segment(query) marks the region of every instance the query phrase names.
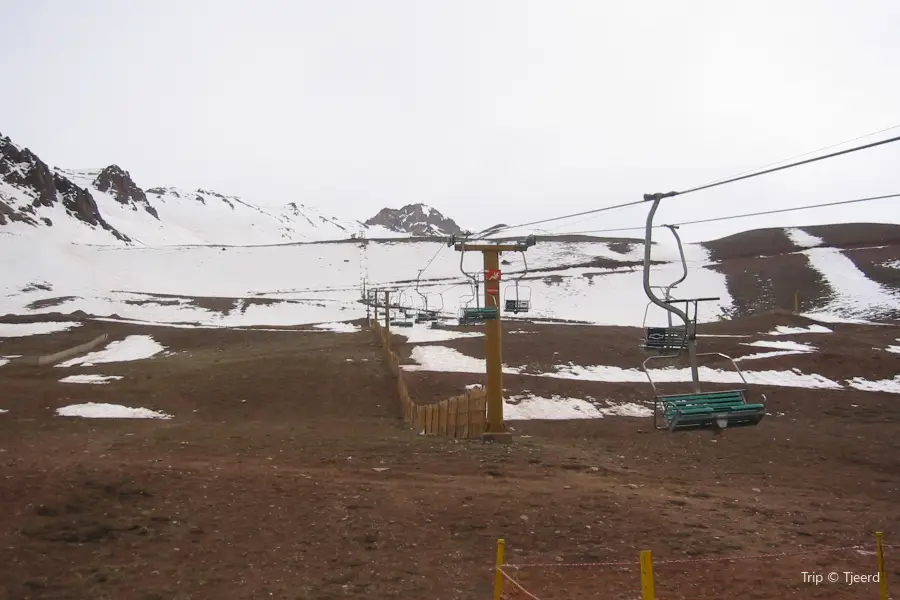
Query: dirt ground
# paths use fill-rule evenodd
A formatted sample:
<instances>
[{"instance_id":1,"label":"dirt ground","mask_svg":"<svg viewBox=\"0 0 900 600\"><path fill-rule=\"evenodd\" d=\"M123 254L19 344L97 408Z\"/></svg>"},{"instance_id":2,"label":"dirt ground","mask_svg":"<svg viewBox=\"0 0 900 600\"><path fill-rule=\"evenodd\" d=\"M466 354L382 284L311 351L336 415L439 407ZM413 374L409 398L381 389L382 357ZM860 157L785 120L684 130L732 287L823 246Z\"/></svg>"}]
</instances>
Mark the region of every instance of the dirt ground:
<instances>
[{"instance_id":1,"label":"dirt ground","mask_svg":"<svg viewBox=\"0 0 900 600\"><path fill-rule=\"evenodd\" d=\"M614 417L593 420L510 422L516 441L508 446L416 435L402 423L393 382L369 333L211 330L146 327L91 321L69 332L3 340L0 355L48 353L81 343L105 331L115 340L133 334L149 334L174 354L139 361L66 368L10 364L0 367L0 427L0 599L184 600L378 598L489 599L496 538L506 539L508 563L525 566L506 568L533 596L506 584L510 599L639 598L638 552L653 551L659 600L682 598L876 598L876 583L804 582L803 572L875 574L874 533L883 530L886 542L900 548L900 406L895 395L869 392L766 388L771 413L759 427L732 431L720 436L654 432L649 419ZM892 378L897 357L882 350L897 337L896 328L834 325L835 334L768 338L758 335L799 318L770 315L704 327L703 334L753 335L752 339L704 338L705 349L743 355L766 350L738 345L758 339L787 339L817 344L820 354L754 361L753 369L794 368L831 377ZM503 358L509 365L543 368L562 363L638 366L642 358L636 329L506 323ZM503 377L507 390L646 401L647 384L607 384L516 375ZM100 420L57 417L54 408L81 402L110 402L165 411L171 420ZM438 400L484 378L480 374L412 373L410 391L421 401ZM125 377L107 385L64 384L60 377L85 372ZM483 338L442 343L476 357L483 356ZM893 588L900 584L900 549L888 548L887 565ZM402 357L411 350L395 337Z\"/></svg>"}]
</instances>

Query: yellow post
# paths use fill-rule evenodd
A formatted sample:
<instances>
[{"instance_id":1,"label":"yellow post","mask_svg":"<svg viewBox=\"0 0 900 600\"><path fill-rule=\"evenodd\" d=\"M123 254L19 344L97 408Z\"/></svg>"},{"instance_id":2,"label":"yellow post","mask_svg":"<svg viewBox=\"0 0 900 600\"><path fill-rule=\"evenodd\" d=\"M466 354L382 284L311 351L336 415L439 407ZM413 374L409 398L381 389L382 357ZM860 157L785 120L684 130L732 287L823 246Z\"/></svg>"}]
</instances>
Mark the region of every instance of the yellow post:
<instances>
[{"instance_id":1,"label":"yellow post","mask_svg":"<svg viewBox=\"0 0 900 600\"><path fill-rule=\"evenodd\" d=\"M489 440L507 443L511 442L511 435L504 422L503 407L502 358L501 323L499 305L499 288L493 290L485 280L484 303L484 308L497 308L496 318L485 322L485 335L487 382L487 422L484 437ZM484 273L499 271L499 250L483 250ZM499 281L495 284L499 286Z\"/></svg>"},{"instance_id":2,"label":"yellow post","mask_svg":"<svg viewBox=\"0 0 900 600\"><path fill-rule=\"evenodd\" d=\"M493 308L497 310L496 318L485 321L485 340L487 380L486 394L487 414L486 428L482 436L482 440L504 443L512 443L512 437L503 420L503 400L500 301L499 283L500 269L499 254L505 251L523 252L534 243L531 235L525 243L511 244L476 244L456 243L456 250L461 252L470 251L483 253L485 283L484 308Z\"/></svg>"},{"instance_id":3,"label":"yellow post","mask_svg":"<svg viewBox=\"0 0 900 600\"><path fill-rule=\"evenodd\" d=\"M876 532L876 547L878 571L879 589L879 596L880 600L888 600L888 590L886 572L883 548L883 532Z\"/></svg>"},{"instance_id":4,"label":"yellow post","mask_svg":"<svg viewBox=\"0 0 900 600\"><path fill-rule=\"evenodd\" d=\"M641 584L642 594L642 600L655 600L654 578L653 573L652 556L650 551L646 550L640 553Z\"/></svg>"},{"instance_id":5,"label":"yellow post","mask_svg":"<svg viewBox=\"0 0 900 600\"><path fill-rule=\"evenodd\" d=\"M385 289L385 342L386 348L390 349L390 312L389 291Z\"/></svg>"},{"instance_id":6,"label":"yellow post","mask_svg":"<svg viewBox=\"0 0 900 600\"><path fill-rule=\"evenodd\" d=\"M497 540L497 545L495 567L495 575L493 600L500 600L502 595L503 581L503 575L501 571L504 561L505 540L501 538Z\"/></svg>"},{"instance_id":7,"label":"yellow post","mask_svg":"<svg viewBox=\"0 0 900 600\"><path fill-rule=\"evenodd\" d=\"M794 301L794 311L795 313L799 313L799 290L797 290L796 292L795 290Z\"/></svg>"}]
</instances>

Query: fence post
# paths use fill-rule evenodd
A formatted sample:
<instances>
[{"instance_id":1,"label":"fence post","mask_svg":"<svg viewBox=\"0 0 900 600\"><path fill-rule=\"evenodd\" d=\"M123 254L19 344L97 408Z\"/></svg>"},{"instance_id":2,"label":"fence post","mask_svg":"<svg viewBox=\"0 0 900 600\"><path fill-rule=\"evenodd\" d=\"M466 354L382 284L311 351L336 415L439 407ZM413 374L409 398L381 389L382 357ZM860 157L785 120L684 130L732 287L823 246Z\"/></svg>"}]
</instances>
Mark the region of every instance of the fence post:
<instances>
[{"instance_id":1,"label":"fence post","mask_svg":"<svg viewBox=\"0 0 900 600\"><path fill-rule=\"evenodd\" d=\"M391 337L390 328L390 294L388 290L385 290L385 323L384 327L385 331L384 343L387 350L390 350L390 335Z\"/></svg>"},{"instance_id":2,"label":"fence post","mask_svg":"<svg viewBox=\"0 0 900 600\"><path fill-rule=\"evenodd\" d=\"M880 600L888 600L888 589L884 556L883 545L883 532L876 532L876 547L879 584L879 596Z\"/></svg>"},{"instance_id":3,"label":"fence post","mask_svg":"<svg viewBox=\"0 0 900 600\"><path fill-rule=\"evenodd\" d=\"M642 594L642 600L655 600L654 578L653 573L652 556L650 550L646 550L640 553L641 584Z\"/></svg>"},{"instance_id":4,"label":"fence post","mask_svg":"<svg viewBox=\"0 0 900 600\"><path fill-rule=\"evenodd\" d=\"M505 540L501 538L497 540L497 545L495 565L495 575L493 600L501 600L503 584L503 575L501 569L504 563Z\"/></svg>"}]
</instances>

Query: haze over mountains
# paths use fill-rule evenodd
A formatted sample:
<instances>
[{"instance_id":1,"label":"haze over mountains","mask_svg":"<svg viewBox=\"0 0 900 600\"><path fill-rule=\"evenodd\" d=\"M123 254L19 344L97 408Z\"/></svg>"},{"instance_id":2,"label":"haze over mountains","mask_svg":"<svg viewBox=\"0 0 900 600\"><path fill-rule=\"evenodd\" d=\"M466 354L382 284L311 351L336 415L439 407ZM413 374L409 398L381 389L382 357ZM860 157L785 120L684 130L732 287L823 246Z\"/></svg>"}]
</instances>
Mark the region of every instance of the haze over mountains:
<instances>
[{"instance_id":1,"label":"haze over mountains","mask_svg":"<svg viewBox=\"0 0 900 600\"><path fill-rule=\"evenodd\" d=\"M58 240L97 244L162 246L177 245L261 245L347 239L352 237L389 238L416 236L446 236L463 231L456 223L436 210L423 204L408 205L398 209L385 208L367 222L336 218L295 199L288 199L280 206L262 206L242 198L204 189L188 190L169 187L141 188L126 169L114 164L101 169L74 169L50 167L35 153L0 134L0 231L47 234Z\"/></svg>"}]
</instances>

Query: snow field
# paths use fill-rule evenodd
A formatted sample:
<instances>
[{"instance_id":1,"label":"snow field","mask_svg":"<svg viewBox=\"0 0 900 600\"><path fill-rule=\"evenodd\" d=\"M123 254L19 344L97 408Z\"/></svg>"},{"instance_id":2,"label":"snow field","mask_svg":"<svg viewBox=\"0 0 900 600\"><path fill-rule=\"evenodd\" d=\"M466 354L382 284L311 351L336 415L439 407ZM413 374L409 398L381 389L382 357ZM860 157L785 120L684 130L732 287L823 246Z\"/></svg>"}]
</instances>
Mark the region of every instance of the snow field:
<instances>
[{"instance_id":1,"label":"snow field","mask_svg":"<svg viewBox=\"0 0 900 600\"><path fill-rule=\"evenodd\" d=\"M88 246L55 242L37 244L19 235L0 237L0 250L16 254L27 252L31 260L3 278L0 314L35 314L81 310L98 316L113 315L132 320L228 326L293 325L364 318L366 308L359 302L362 250L356 243L333 243L256 247L181 247L148 248ZM582 321L607 325L636 324L642 322L647 301L643 294L639 267L617 270L581 267L527 275L520 285L530 287L534 317ZM435 254L439 244L422 242L369 242L365 254L370 287L395 285L404 289L403 303L421 306L421 299L414 291L415 283L393 283L414 278L426 258ZM443 304L448 317L458 314L460 298L472 292L459 269L460 254L446 247L424 273L420 291L429 296L430 306ZM634 253L618 254L603 243L545 243L529 249L529 268L558 267L590 261L594 256L634 260ZM690 275L691 293L722 297L724 306L730 304L723 275L699 268ZM234 298L234 306L227 314L203 308L193 298ZM654 268L654 278L665 284L679 277L677 264ZM519 254L503 255L512 264L504 266L507 287L522 265ZM475 272L481 270L481 255L465 253L465 269ZM701 308L701 320L714 320L720 307L709 303ZM51 306L29 310L28 305L37 300L67 298ZM53 289L23 292L30 284L47 282ZM705 252L698 247L691 250L697 261L705 260ZM651 315L650 325L665 315ZM270 304L257 304L252 301L271 300Z\"/></svg>"}]
</instances>

